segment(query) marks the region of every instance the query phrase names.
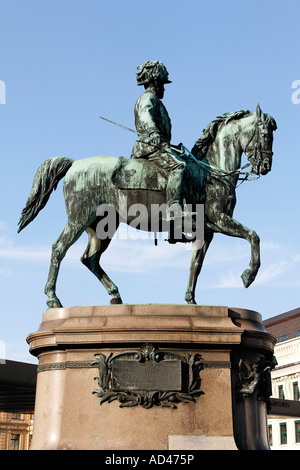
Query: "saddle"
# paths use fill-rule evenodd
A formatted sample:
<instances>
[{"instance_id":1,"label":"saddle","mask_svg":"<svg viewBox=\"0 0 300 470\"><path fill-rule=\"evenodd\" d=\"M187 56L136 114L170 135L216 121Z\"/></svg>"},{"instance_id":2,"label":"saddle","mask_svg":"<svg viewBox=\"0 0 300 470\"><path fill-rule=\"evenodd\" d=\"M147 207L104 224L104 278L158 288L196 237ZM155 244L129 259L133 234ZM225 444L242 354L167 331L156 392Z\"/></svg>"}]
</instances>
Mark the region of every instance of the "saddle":
<instances>
[{"instance_id":1,"label":"saddle","mask_svg":"<svg viewBox=\"0 0 300 470\"><path fill-rule=\"evenodd\" d=\"M119 157L118 162L112 174L112 181L114 185L123 190L138 189L156 191L163 191L166 186L168 176L161 171L154 163L144 159L131 159L123 157Z\"/></svg>"},{"instance_id":2,"label":"saddle","mask_svg":"<svg viewBox=\"0 0 300 470\"><path fill-rule=\"evenodd\" d=\"M136 159L131 159L123 157L119 157L118 162L112 174L112 183L118 188L122 190L138 190L136 189L164 192L166 189L168 178L168 174L161 169L151 161L142 158ZM184 176L185 182L182 196L187 203L204 203L206 195L207 172L202 170L198 165L192 162L188 162Z\"/></svg>"}]
</instances>

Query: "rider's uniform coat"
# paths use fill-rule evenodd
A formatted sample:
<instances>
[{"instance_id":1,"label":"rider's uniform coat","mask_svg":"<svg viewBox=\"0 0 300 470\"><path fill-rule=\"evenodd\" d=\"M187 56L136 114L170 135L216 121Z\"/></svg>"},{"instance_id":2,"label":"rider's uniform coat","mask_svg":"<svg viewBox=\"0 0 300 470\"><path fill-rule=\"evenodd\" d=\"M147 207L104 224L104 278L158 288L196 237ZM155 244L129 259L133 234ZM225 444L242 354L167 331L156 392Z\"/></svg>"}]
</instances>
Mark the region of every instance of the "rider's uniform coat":
<instances>
[{"instance_id":1,"label":"rider's uniform coat","mask_svg":"<svg viewBox=\"0 0 300 470\"><path fill-rule=\"evenodd\" d=\"M134 114L136 130L138 134L138 138L134 144L131 157L136 158L142 157L146 158L161 149L164 145L170 146L171 137L171 121L165 106L152 90L146 90L138 99L135 105Z\"/></svg>"}]
</instances>

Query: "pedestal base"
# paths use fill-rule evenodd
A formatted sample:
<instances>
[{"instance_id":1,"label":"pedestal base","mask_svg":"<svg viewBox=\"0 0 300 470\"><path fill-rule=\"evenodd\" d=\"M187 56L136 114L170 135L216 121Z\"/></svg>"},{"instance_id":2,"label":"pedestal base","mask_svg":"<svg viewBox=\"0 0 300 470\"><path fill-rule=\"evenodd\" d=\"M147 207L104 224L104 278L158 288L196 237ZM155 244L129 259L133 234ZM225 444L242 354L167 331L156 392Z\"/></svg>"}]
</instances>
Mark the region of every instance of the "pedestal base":
<instances>
[{"instance_id":1,"label":"pedestal base","mask_svg":"<svg viewBox=\"0 0 300 470\"><path fill-rule=\"evenodd\" d=\"M52 309L45 312L39 330L27 337L31 353L39 358L33 439L31 449L137 450L230 449L268 449L266 413L266 402L258 400L256 392L243 401L236 393L239 376L238 366L241 360L254 364L273 354L274 339L264 331L260 315L256 312L224 307L181 305L151 305L119 305ZM141 349L146 342L150 346L145 352ZM100 406L101 396L106 398Z\"/></svg>"}]
</instances>

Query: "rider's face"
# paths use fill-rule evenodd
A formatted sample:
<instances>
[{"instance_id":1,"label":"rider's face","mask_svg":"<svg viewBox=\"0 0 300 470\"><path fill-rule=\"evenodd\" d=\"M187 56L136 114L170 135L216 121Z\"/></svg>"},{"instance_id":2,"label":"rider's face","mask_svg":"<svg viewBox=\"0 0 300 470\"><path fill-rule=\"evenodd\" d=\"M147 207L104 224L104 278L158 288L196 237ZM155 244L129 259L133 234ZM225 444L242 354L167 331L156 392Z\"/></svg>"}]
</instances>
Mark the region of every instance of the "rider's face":
<instances>
[{"instance_id":1,"label":"rider's face","mask_svg":"<svg viewBox=\"0 0 300 470\"><path fill-rule=\"evenodd\" d=\"M156 88L156 94L159 99L161 99L165 96L164 95L165 90L164 83L159 81L158 83L157 81Z\"/></svg>"}]
</instances>

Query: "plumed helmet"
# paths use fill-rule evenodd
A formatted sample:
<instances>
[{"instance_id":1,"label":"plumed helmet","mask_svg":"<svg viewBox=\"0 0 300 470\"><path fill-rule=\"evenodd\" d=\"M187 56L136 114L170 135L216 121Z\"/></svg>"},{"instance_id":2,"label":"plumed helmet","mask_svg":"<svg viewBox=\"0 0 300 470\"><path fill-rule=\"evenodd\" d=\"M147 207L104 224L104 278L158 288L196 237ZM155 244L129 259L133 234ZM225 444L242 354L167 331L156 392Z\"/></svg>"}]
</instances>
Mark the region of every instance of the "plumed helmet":
<instances>
[{"instance_id":1,"label":"plumed helmet","mask_svg":"<svg viewBox=\"0 0 300 470\"><path fill-rule=\"evenodd\" d=\"M143 64L137 68L136 80L138 85L144 85L149 83L155 80L159 80L165 83L172 83L168 78L168 72L164 64L160 61L148 61Z\"/></svg>"}]
</instances>

